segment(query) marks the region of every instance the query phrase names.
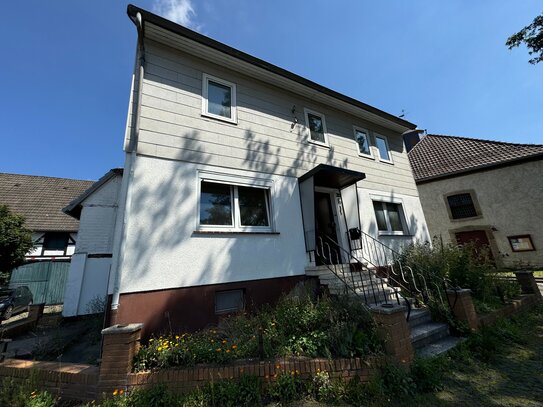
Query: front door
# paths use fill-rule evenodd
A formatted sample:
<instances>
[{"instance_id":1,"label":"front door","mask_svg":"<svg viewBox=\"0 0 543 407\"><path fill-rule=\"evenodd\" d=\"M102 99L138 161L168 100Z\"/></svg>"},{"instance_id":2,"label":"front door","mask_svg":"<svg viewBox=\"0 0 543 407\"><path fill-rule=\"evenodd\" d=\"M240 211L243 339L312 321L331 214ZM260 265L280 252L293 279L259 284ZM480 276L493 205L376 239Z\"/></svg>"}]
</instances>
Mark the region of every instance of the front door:
<instances>
[{"instance_id":1,"label":"front door","mask_svg":"<svg viewBox=\"0 0 543 407\"><path fill-rule=\"evenodd\" d=\"M327 241L333 251L335 249L335 253L331 254L331 259L327 262L336 263L341 263L339 249L335 248L333 243L334 242L338 242L336 230L337 225L336 224L331 200L330 193L320 192L315 192L315 221L317 241L317 246L321 246L321 238L323 243ZM328 252L326 257L330 257Z\"/></svg>"},{"instance_id":2,"label":"front door","mask_svg":"<svg viewBox=\"0 0 543 407\"><path fill-rule=\"evenodd\" d=\"M455 235L458 245L469 243L473 244L474 251L476 252L474 254L477 258L485 249L488 254L490 260L493 260L492 251L491 253L490 244L486 231L482 230L473 230L475 231L456 232Z\"/></svg>"}]
</instances>

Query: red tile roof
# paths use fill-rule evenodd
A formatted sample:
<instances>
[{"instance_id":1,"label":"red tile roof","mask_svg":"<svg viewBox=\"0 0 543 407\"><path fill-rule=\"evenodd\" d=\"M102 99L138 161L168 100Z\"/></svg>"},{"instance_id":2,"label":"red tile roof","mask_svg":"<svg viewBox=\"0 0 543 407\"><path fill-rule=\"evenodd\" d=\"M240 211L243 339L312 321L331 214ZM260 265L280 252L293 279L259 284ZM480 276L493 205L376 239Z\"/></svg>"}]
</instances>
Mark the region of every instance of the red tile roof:
<instances>
[{"instance_id":1,"label":"red tile roof","mask_svg":"<svg viewBox=\"0 0 543 407\"><path fill-rule=\"evenodd\" d=\"M33 176L17 174L0 173L0 204L6 205L13 211L25 217L25 227L37 232L54 231L77 232L79 225L79 221L62 212L62 208L93 185L93 181L89 181L41 176Z\"/></svg>"},{"instance_id":2,"label":"red tile roof","mask_svg":"<svg viewBox=\"0 0 543 407\"><path fill-rule=\"evenodd\" d=\"M518 144L461 137L429 134L421 139L408 154L410 162L416 182L421 182L467 172L471 172L485 168L500 165L506 165L521 160L539 157L543 158L543 145L533 144Z\"/></svg>"}]
</instances>

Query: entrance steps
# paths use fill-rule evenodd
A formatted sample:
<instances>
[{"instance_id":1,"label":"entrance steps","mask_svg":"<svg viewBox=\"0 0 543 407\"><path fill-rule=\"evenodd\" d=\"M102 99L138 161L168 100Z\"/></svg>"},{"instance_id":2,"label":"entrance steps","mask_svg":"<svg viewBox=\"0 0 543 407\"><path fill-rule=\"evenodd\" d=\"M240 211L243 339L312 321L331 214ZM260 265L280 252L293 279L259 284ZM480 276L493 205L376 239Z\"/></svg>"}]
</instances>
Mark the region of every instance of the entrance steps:
<instances>
[{"instance_id":1,"label":"entrance steps","mask_svg":"<svg viewBox=\"0 0 543 407\"><path fill-rule=\"evenodd\" d=\"M360 271L352 272L352 265L348 264L315 266L306 268L306 275L318 277L320 285L326 286L330 294L335 295L347 294L353 296L355 291L366 303L370 308L380 306L386 302L397 302L398 296L403 303L406 299L401 296L399 287L388 286L388 279L378 277L372 272L365 268ZM433 321L429 309L412 307L407 324L410 328L412 347L418 357L432 357L448 351L464 339L451 336L447 324ZM342 278L341 280L329 267L333 268Z\"/></svg>"}]
</instances>

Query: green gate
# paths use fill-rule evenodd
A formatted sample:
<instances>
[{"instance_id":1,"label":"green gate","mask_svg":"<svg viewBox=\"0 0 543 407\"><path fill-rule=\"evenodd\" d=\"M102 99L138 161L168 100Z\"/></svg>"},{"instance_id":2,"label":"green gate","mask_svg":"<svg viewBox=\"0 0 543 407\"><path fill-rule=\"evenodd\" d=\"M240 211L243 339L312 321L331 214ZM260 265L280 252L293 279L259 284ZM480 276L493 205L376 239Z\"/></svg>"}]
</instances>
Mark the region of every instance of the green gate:
<instances>
[{"instance_id":1,"label":"green gate","mask_svg":"<svg viewBox=\"0 0 543 407\"><path fill-rule=\"evenodd\" d=\"M24 265L15 269L12 273L9 285L10 287L27 286L33 294L33 303L44 303L47 305L62 304L64 299L64 292L70 265L70 261L41 261Z\"/></svg>"}]
</instances>

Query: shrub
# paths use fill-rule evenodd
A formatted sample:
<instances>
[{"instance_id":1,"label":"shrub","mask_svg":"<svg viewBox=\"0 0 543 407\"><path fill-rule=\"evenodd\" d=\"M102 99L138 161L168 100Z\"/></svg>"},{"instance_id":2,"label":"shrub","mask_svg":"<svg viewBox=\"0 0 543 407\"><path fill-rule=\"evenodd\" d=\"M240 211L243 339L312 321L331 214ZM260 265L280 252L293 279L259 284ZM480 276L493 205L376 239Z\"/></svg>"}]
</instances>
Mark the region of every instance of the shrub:
<instances>
[{"instance_id":1,"label":"shrub","mask_svg":"<svg viewBox=\"0 0 543 407\"><path fill-rule=\"evenodd\" d=\"M282 403L286 403L303 398L307 391L305 384L295 372L281 372L277 377L275 382L269 386L269 395L272 400Z\"/></svg>"},{"instance_id":2,"label":"shrub","mask_svg":"<svg viewBox=\"0 0 543 407\"><path fill-rule=\"evenodd\" d=\"M269 358L285 356L330 357L334 356L345 357L362 356L381 350L381 344L376 335L374 323L363 304L351 298L315 298L308 294L295 297L283 297L275 307L265 307L253 315L243 314L231 316L222 321L218 327L191 334L164 336L150 339L148 345L141 347L134 360L135 371L181 366L191 366L197 363L207 363L220 364L229 362L235 359L264 357Z\"/></svg>"}]
</instances>

